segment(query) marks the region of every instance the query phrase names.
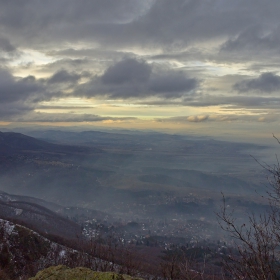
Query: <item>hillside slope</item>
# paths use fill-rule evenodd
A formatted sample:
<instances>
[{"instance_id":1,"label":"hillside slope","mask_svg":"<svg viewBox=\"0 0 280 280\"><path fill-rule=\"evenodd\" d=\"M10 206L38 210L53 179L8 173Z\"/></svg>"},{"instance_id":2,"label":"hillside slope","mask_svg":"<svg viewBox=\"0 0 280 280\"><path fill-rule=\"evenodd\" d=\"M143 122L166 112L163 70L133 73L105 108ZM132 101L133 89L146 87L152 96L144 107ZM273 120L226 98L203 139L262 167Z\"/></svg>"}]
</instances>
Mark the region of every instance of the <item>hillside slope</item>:
<instances>
[{"instance_id":1,"label":"hillside slope","mask_svg":"<svg viewBox=\"0 0 280 280\"><path fill-rule=\"evenodd\" d=\"M9 221L0 219L0 272L6 274L5 278L0 273L0 279L17 279L23 276L32 276L36 274L38 270L40 270L51 265L56 265L60 263L70 265L69 261L74 262L78 262L78 260L83 258L81 253L75 250L51 241L37 233L27 228L11 222Z\"/></svg>"},{"instance_id":2,"label":"hillside slope","mask_svg":"<svg viewBox=\"0 0 280 280\"><path fill-rule=\"evenodd\" d=\"M0 218L7 220L12 220L19 224L26 226L34 230L43 234L47 234L60 236L69 239L75 239L81 235L81 227L77 224L70 220L61 216L54 212L42 206L32 203L21 201L13 201L5 202L0 200Z\"/></svg>"},{"instance_id":3,"label":"hillside slope","mask_svg":"<svg viewBox=\"0 0 280 280\"><path fill-rule=\"evenodd\" d=\"M135 275L140 275L139 265L137 256L133 256L124 248L118 248L91 241L87 242L81 239L76 242L70 242L61 238L57 238L56 242L44 237L36 232L28 228L7 220L0 219L0 279L7 280L14 279L27 279L35 276L37 272L51 266L64 265L71 268L80 267L87 267L97 271L107 271L116 272L116 274L106 274L113 275L118 279L117 273L125 273ZM73 279L86 279L82 277ZM132 279L128 277L119 279ZM44 278L34 278L37 279L46 279ZM71 279L73 278L61 278L64 279Z\"/></svg>"}]
</instances>

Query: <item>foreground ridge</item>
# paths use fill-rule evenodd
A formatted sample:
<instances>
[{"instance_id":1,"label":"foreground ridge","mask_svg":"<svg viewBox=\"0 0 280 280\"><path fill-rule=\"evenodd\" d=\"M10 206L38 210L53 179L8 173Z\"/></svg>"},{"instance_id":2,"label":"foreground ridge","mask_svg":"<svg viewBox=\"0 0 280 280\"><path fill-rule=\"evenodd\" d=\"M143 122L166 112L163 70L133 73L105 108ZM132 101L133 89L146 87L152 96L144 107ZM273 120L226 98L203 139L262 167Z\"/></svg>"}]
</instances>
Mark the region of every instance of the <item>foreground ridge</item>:
<instances>
[{"instance_id":1,"label":"foreground ridge","mask_svg":"<svg viewBox=\"0 0 280 280\"><path fill-rule=\"evenodd\" d=\"M143 278L136 278L126 275L110 272L99 272L86 268L83 267L69 268L68 267L63 265L58 265L60 266L52 266L37 273L38 274L34 277L28 279L31 280L46 280L44 279L53 280L65 280L63 279L72 280L78 280L82 279L89 280L112 280L110 279L119 280L140 280Z\"/></svg>"}]
</instances>

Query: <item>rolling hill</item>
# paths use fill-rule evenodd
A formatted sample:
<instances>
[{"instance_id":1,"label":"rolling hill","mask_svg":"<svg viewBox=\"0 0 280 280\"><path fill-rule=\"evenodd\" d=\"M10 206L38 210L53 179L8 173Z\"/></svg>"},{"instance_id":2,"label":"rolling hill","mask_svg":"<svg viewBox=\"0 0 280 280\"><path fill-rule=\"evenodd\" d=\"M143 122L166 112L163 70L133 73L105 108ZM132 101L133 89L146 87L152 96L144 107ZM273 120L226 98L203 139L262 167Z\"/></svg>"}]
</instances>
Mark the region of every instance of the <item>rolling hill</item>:
<instances>
[{"instance_id":1,"label":"rolling hill","mask_svg":"<svg viewBox=\"0 0 280 280\"><path fill-rule=\"evenodd\" d=\"M64 145L60 145L51 143L31 137L20 133L8 132L0 132L0 155L12 155L20 153L35 152L43 152L66 153L79 153L98 152L102 152L102 150L93 148L90 149L86 147L76 146Z\"/></svg>"}]
</instances>

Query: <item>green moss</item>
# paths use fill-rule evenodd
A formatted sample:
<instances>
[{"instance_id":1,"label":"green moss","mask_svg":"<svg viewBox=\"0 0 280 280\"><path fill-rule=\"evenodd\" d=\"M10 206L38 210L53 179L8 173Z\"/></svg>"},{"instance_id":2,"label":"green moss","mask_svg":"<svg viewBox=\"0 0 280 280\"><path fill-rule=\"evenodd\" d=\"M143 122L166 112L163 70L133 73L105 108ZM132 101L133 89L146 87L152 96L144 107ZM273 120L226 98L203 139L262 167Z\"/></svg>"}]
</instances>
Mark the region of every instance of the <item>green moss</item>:
<instances>
[{"instance_id":1,"label":"green moss","mask_svg":"<svg viewBox=\"0 0 280 280\"><path fill-rule=\"evenodd\" d=\"M87 268L79 267L71 269L61 265L59 266L53 266L39 272L37 274L35 277L28 279L31 280L67 280L122 280L131 280L135 279L136 280L138 278L133 278L127 275L123 275L115 273L109 272L99 272L93 271Z\"/></svg>"}]
</instances>

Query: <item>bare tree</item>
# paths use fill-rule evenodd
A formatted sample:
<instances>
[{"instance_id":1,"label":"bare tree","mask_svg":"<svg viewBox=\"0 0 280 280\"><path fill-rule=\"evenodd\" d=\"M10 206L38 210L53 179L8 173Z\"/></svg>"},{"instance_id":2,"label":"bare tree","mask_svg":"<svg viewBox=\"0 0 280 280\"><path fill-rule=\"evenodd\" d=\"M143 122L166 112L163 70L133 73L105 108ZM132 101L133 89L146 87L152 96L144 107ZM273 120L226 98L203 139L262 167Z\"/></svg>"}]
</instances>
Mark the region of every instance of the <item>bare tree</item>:
<instances>
[{"instance_id":1,"label":"bare tree","mask_svg":"<svg viewBox=\"0 0 280 280\"><path fill-rule=\"evenodd\" d=\"M254 215L249 216L249 225L244 224L238 225L236 219L232 214L232 212L228 213L225 204L225 197L224 202L221 212L218 215L221 221L221 228L230 233L230 235L234 240L234 248L225 256L224 263L225 268L228 274L236 279L261 279L265 280L272 279L280 279L277 274L280 268L278 261L278 249L280 241L277 233L275 235L274 212L272 212L255 217Z\"/></svg>"},{"instance_id":2,"label":"bare tree","mask_svg":"<svg viewBox=\"0 0 280 280\"><path fill-rule=\"evenodd\" d=\"M217 213L222 229L229 233L234 240L234 248L225 256L224 263L224 267L227 274L234 279L252 279L256 280L260 279L265 280L280 279L280 166L276 155L277 162L274 165L260 164L268 173L268 180L269 184L267 192L267 198L270 205L270 210L258 216L252 214L248 216L248 223L239 224L232 211L228 211L223 193L223 204L219 213ZM273 135L274 138L280 143L278 139Z\"/></svg>"}]
</instances>

